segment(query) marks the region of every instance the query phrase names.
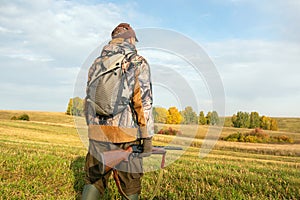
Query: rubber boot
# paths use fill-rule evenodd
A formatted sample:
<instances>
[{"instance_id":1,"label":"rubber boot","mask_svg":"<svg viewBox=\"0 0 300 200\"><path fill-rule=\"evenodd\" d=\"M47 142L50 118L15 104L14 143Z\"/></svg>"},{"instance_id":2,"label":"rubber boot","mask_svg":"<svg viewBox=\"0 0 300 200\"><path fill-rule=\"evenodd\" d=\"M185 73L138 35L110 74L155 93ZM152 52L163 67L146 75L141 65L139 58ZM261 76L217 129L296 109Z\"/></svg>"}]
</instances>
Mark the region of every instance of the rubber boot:
<instances>
[{"instance_id":1,"label":"rubber boot","mask_svg":"<svg viewBox=\"0 0 300 200\"><path fill-rule=\"evenodd\" d=\"M137 194L134 194L126 196L131 200L138 200L138 196L140 195ZM122 197L122 200L126 200L126 198L124 197Z\"/></svg>"},{"instance_id":2,"label":"rubber boot","mask_svg":"<svg viewBox=\"0 0 300 200\"><path fill-rule=\"evenodd\" d=\"M86 185L85 184L82 195L82 200L99 200L100 198L100 194L98 190L94 185L90 184Z\"/></svg>"}]
</instances>

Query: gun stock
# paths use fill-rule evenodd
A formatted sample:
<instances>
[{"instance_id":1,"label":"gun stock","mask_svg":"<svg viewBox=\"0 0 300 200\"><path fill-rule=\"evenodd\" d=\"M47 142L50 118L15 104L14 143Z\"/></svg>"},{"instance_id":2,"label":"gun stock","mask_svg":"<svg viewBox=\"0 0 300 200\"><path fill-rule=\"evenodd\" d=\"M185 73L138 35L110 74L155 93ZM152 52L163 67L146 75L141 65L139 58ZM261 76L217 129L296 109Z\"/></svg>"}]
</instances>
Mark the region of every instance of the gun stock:
<instances>
[{"instance_id":1,"label":"gun stock","mask_svg":"<svg viewBox=\"0 0 300 200\"><path fill-rule=\"evenodd\" d=\"M128 159L131 153L138 153L136 154L142 153L142 149L137 145L133 145L125 150L121 149L119 150L115 150L103 152L102 156L104 173L106 173L112 169L114 167L123 161L128 161ZM152 154L159 154L163 155L162 162L162 167L163 169L165 157L167 150L184 150L180 147L166 146L153 146L152 150Z\"/></svg>"},{"instance_id":2,"label":"gun stock","mask_svg":"<svg viewBox=\"0 0 300 200\"><path fill-rule=\"evenodd\" d=\"M104 173L106 173L121 162L124 161L128 161L128 158L131 153L132 153L132 149L130 146L129 148L125 150L119 149L121 150L115 150L104 152L103 153L103 161L104 169L105 169Z\"/></svg>"}]
</instances>

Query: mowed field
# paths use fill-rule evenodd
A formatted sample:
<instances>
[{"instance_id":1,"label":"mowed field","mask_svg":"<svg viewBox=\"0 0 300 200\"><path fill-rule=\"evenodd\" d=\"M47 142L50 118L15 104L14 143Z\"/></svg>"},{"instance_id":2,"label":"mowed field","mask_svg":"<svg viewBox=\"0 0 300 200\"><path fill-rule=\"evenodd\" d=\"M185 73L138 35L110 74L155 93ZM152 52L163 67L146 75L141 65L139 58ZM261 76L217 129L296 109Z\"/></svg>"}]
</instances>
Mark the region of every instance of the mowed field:
<instances>
[{"instance_id":1,"label":"mowed field","mask_svg":"<svg viewBox=\"0 0 300 200\"><path fill-rule=\"evenodd\" d=\"M185 145L184 151L168 151L167 156L167 162L157 195L154 199L270 199L300 199L300 134L297 127L300 122L300 119L292 118L294 125L290 125L290 119L283 119L285 127L281 130L279 120L279 132L268 132L269 134L286 135L294 139L295 144L258 144L215 141L217 137L207 137L206 131L216 129L213 134L217 133L219 129L215 127L201 126L173 126L173 128L180 129L185 137L177 137L158 135L154 136L154 145L161 145L169 144L174 145ZM84 174L83 170L86 148L81 141L74 124L74 118L63 113L23 111L0 111L0 199L79 199L84 183ZM143 178L143 187L141 199L147 199L151 197L157 183L159 170L146 172ZM105 199L121 199L112 178ZM220 137L239 131L246 132L250 129L237 129L229 127L223 127ZM32 121L15 121L9 119L14 115L19 115L26 112ZM216 142L212 151L203 149L203 144L207 144L204 148L208 148ZM210 153L203 157L199 157L199 152L204 152ZM145 163L151 163L150 157ZM160 165L156 161L152 165ZM158 124L160 128L166 125ZM186 144L192 145L187 149Z\"/></svg>"}]
</instances>

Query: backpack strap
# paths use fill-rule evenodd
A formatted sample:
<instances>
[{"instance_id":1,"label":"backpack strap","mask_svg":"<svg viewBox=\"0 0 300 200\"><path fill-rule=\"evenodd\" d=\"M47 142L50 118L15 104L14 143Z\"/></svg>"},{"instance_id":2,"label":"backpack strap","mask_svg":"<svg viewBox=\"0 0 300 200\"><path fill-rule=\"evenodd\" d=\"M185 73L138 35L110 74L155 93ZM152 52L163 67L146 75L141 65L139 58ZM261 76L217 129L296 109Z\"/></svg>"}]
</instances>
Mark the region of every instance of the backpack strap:
<instances>
[{"instance_id":1,"label":"backpack strap","mask_svg":"<svg viewBox=\"0 0 300 200\"><path fill-rule=\"evenodd\" d=\"M114 106L113 115L114 116L117 114L118 106L121 100L121 97L123 92L125 79L125 75L123 73L122 76L120 86L118 90L117 99L117 100Z\"/></svg>"}]
</instances>

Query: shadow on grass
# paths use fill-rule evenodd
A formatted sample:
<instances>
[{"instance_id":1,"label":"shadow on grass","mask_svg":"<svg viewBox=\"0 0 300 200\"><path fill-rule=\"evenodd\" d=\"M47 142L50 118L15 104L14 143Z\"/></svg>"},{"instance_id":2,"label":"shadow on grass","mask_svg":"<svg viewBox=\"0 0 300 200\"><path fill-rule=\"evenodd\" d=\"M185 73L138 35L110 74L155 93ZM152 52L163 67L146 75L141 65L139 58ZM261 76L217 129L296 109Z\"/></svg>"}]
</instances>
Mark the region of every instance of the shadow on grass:
<instances>
[{"instance_id":1,"label":"shadow on grass","mask_svg":"<svg viewBox=\"0 0 300 200\"><path fill-rule=\"evenodd\" d=\"M85 156L78 156L72 161L70 165L70 169L72 170L74 178L73 188L76 193L75 199L77 200L81 200L83 188L85 184L85 173L84 169L85 163ZM111 185L111 187L109 187L106 189L104 195L100 198L109 200L112 199L120 199L120 195L117 190L117 188L113 179L111 177L109 180L109 185Z\"/></svg>"},{"instance_id":2,"label":"shadow on grass","mask_svg":"<svg viewBox=\"0 0 300 200\"><path fill-rule=\"evenodd\" d=\"M75 160L73 160L70 166L70 168L73 172L74 180L73 186L74 190L76 193L76 199L79 200L81 199L81 194L85 183L84 178L85 180L85 173L84 169L85 161L85 157L83 156L78 156L80 157L76 157Z\"/></svg>"}]
</instances>

